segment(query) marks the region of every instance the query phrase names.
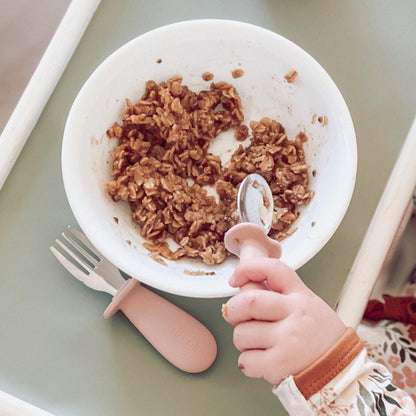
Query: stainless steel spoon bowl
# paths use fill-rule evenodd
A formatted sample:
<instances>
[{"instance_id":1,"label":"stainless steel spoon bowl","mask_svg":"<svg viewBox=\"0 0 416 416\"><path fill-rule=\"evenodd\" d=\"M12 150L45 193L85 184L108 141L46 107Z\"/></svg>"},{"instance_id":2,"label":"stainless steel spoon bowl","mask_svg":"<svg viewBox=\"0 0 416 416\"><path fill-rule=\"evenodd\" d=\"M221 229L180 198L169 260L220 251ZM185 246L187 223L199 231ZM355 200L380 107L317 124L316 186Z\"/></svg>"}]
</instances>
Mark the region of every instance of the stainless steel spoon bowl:
<instances>
[{"instance_id":1,"label":"stainless steel spoon bowl","mask_svg":"<svg viewBox=\"0 0 416 416\"><path fill-rule=\"evenodd\" d=\"M272 224L273 214L273 196L270 188L266 180L261 176L257 174L250 174L241 183L237 197L238 212L240 219L240 223L230 228L225 235L224 240L227 250L239 257L240 261L246 261L257 257L272 258L280 258L282 251L279 242L267 236ZM240 287L240 289L264 289L264 284L260 283L253 284L249 283Z\"/></svg>"},{"instance_id":2,"label":"stainless steel spoon bowl","mask_svg":"<svg viewBox=\"0 0 416 416\"><path fill-rule=\"evenodd\" d=\"M239 189L237 197L237 202L238 212L241 222L248 222L256 224L263 228L266 234L270 231L273 217L273 196L268 183L261 175L255 174L249 174L242 182Z\"/></svg>"}]
</instances>

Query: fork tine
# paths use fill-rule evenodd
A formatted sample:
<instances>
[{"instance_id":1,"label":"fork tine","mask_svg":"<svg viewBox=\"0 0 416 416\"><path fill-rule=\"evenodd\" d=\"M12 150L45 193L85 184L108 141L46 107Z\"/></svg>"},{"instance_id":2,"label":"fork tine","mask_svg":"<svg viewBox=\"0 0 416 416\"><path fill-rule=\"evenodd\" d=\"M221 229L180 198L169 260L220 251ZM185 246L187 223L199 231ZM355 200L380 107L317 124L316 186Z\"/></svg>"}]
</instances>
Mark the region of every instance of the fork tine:
<instances>
[{"instance_id":1,"label":"fork tine","mask_svg":"<svg viewBox=\"0 0 416 416\"><path fill-rule=\"evenodd\" d=\"M87 272L88 272L92 271L92 267L84 261L75 253L65 244L61 241L61 240L57 239L55 241L58 246L63 250L78 264Z\"/></svg>"},{"instance_id":2,"label":"fork tine","mask_svg":"<svg viewBox=\"0 0 416 416\"><path fill-rule=\"evenodd\" d=\"M103 256L98 252L92 244L82 232L75 228L70 225L68 225L67 229L77 238L91 251L92 254L96 256L98 260L103 260Z\"/></svg>"},{"instance_id":3,"label":"fork tine","mask_svg":"<svg viewBox=\"0 0 416 416\"><path fill-rule=\"evenodd\" d=\"M84 272L70 261L58 250L55 247L51 246L50 249L57 259L64 267L65 269L80 281L87 286L93 289L111 294L113 296L117 293L117 289L113 287L109 284L101 277L97 275L94 271L88 272L90 271ZM78 258L74 258L73 254L69 253L74 261L81 263ZM62 243L56 240L60 247L63 247ZM66 252L70 251L64 248Z\"/></svg>"},{"instance_id":4,"label":"fork tine","mask_svg":"<svg viewBox=\"0 0 416 416\"><path fill-rule=\"evenodd\" d=\"M96 266L96 263L100 261L101 260L97 257L99 256L94 257L83 247L75 240L71 234L71 232L67 233L64 232L60 234L62 235L62 236L68 244L72 246L93 265Z\"/></svg>"},{"instance_id":5,"label":"fork tine","mask_svg":"<svg viewBox=\"0 0 416 416\"><path fill-rule=\"evenodd\" d=\"M79 280L85 284L86 284L86 279L88 279L88 275L84 272L82 271L70 261L59 251L54 247L52 245L50 248L51 251L58 260L65 268L68 271L72 274Z\"/></svg>"},{"instance_id":6,"label":"fork tine","mask_svg":"<svg viewBox=\"0 0 416 416\"><path fill-rule=\"evenodd\" d=\"M71 257L75 257L79 264L81 264L81 260L88 263L81 266L91 271L91 274L98 272L100 276L103 276L108 284L113 288L119 289L125 282L125 279L118 268L101 254L81 231L68 224L66 231L62 235L62 240L59 244L63 244L66 246L61 248ZM106 288L104 291L110 293ZM73 249L73 253L69 252Z\"/></svg>"}]
</instances>

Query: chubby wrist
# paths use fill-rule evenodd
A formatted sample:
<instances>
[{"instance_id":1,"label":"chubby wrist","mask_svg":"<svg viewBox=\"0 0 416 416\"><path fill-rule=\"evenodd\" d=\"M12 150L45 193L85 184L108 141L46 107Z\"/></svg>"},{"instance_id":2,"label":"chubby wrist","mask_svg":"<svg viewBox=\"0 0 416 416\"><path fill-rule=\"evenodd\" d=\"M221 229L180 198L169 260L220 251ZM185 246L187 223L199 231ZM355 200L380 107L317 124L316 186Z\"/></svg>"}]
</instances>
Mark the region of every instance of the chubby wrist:
<instances>
[{"instance_id":1,"label":"chubby wrist","mask_svg":"<svg viewBox=\"0 0 416 416\"><path fill-rule=\"evenodd\" d=\"M353 328L347 328L343 336L339 339L335 345L316 361L301 372L292 377L298 389L302 394L306 400L325 386L352 362L362 350L364 348L364 344Z\"/></svg>"}]
</instances>

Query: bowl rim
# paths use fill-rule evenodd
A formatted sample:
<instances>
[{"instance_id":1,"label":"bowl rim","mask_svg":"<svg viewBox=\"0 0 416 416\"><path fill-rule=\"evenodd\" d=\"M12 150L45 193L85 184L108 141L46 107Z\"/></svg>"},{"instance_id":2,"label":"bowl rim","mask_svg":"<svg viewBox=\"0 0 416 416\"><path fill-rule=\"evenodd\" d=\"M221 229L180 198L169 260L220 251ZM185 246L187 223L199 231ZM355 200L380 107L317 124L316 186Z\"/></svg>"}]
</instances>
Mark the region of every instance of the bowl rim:
<instances>
[{"instance_id":1,"label":"bowl rim","mask_svg":"<svg viewBox=\"0 0 416 416\"><path fill-rule=\"evenodd\" d=\"M71 120L80 100L88 86L90 80L106 66L109 60L114 59L137 42L153 35L168 32L178 27L188 27L196 26L200 30L202 25L223 25L223 27L235 27L239 29L248 29L274 36L282 42L287 43L291 48L295 48L303 55L313 62L316 67L321 71L329 87L337 97L339 104L345 108L344 116L346 123L348 142L347 156L350 170L346 175L350 179L346 182L347 186L342 194L343 198L339 202L340 208L331 220L331 225L327 230L324 236L292 266L295 270L307 263L327 244L337 230L345 215L351 202L356 182L357 166L357 146L354 126L348 106L338 87L324 68L307 52L292 41L273 31L251 23L225 19L192 19L173 23L158 27L144 33L130 40L118 48L105 58L94 70L83 84L70 108L64 130L61 156L62 174L66 196L72 211L79 225L96 248L112 262L132 277L159 290L178 295L200 298L214 298L230 296L236 293L236 289L225 285L222 291L215 290L208 293L203 287L201 291L196 291L193 285L179 288L172 287L166 279L159 279L158 283L141 277L136 277L128 265L121 266L101 241L96 235L97 229L92 227L84 218L82 204L74 194L74 190L71 186L71 174L73 173L69 167L68 153L66 152Z\"/></svg>"}]
</instances>

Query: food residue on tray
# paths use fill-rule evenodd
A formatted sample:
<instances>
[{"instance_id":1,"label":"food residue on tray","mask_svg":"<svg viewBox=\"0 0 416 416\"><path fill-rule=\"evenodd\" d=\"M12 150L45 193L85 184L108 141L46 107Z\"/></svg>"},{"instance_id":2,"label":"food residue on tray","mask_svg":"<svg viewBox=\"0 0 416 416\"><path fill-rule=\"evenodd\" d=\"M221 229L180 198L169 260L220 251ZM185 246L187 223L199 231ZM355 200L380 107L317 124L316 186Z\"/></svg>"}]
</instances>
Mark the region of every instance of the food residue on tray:
<instances>
[{"instance_id":1,"label":"food residue on tray","mask_svg":"<svg viewBox=\"0 0 416 416\"><path fill-rule=\"evenodd\" d=\"M314 193L309 188L308 166L303 148L308 136L301 132L290 141L282 124L267 117L245 124L241 99L234 86L226 82L211 83L209 89L195 92L182 83L182 77L175 76L160 84L148 80L143 96L135 104L127 99L121 122L113 124L107 132L108 137L119 141L113 151L113 180L105 184L105 189L115 201L123 200L129 203L133 221L140 225L140 234L148 240L143 245L150 253L150 257L160 262L161 258L175 260L185 257L198 257L208 264L221 263L228 254L224 245L224 233L238 222L237 207L237 193L240 182L250 173L259 173L270 183L274 204L273 222L270 236L280 241L296 230L292 225L299 216L299 208L309 203ZM228 130L234 130L235 139L242 140L248 139L250 143L239 144L229 163L223 166L219 156L210 152L210 146L219 134ZM168 242L171 238L178 246L173 249ZM215 190L216 194L208 193L207 189Z\"/></svg>"},{"instance_id":2,"label":"food residue on tray","mask_svg":"<svg viewBox=\"0 0 416 416\"><path fill-rule=\"evenodd\" d=\"M311 122L313 125L317 120L322 126L326 126L328 123L328 117L326 115L317 117L317 114L313 114Z\"/></svg>"},{"instance_id":3,"label":"food residue on tray","mask_svg":"<svg viewBox=\"0 0 416 416\"><path fill-rule=\"evenodd\" d=\"M202 78L206 81L210 81L214 78L214 74L213 74L210 72L206 72L202 74Z\"/></svg>"},{"instance_id":4,"label":"food residue on tray","mask_svg":"<svg viewBox=\"0 0 416 416\"><path fill-rule=\"evenodd\" d=\"M207 272L200 270L195 271L189 270L184 270L184 274L194 276L211 276L217 274L214 272Z\"/></svg>"},{"instance_id":5,"label":"food residue on tray","mask_svg":"<svg viewBox=\"0 0 416 416\"><path fill-rule=\"evenodd\" d=\"M164 259L159 256L158 253L154 252L150 252L149 255L150 258L156 262L164 266L167 266L167 264L164 260Z\"/></svg>"},{"instance_id":6,"label":"food residue on tray","mask_svg":"<svg viewBox=\"0 0 416 416\"><path fill-rule=\"evenodd\" d=\"M244 75L244 71L241 69L234 69L232 72L232 77L235 79L242 77Z\"/></svg>"},{"instance_id":7,"label":"food residue on tray","mask_svg":"<svg viewBox=\"0 0 416 416\"><path fill-rule=\"evenodd\" d=\"M296 79L298 74L296 70L290 70L284 77L284 78L287 82L291 84L294 83Z\"/></svg>"},{"instance_id":8,"label":"food residue on tray","mask_svg":"<svg viewBox=\"0 0 416 416\"><path fill-rule=\"evenodd\" d=\"M328 118L325 114L324 116L319 116L318 118L318 122L323 125L321 126L326 126L328 123Z\"/></svg>"}]
</instances>

